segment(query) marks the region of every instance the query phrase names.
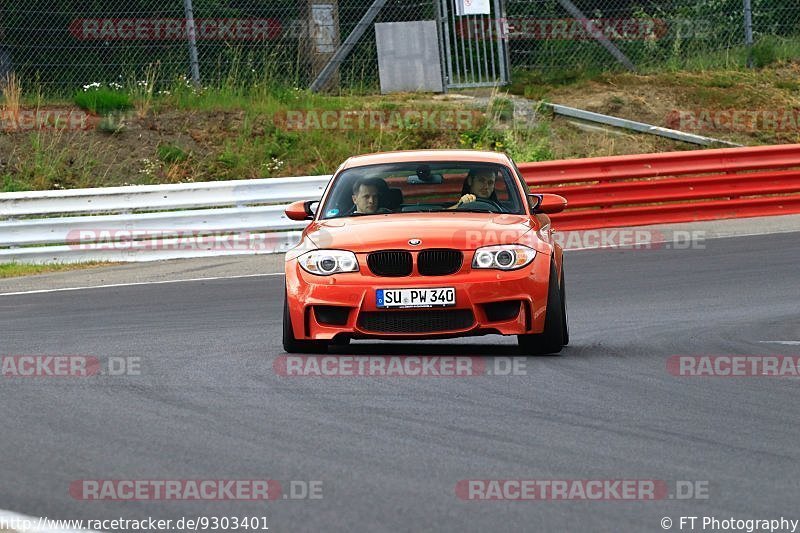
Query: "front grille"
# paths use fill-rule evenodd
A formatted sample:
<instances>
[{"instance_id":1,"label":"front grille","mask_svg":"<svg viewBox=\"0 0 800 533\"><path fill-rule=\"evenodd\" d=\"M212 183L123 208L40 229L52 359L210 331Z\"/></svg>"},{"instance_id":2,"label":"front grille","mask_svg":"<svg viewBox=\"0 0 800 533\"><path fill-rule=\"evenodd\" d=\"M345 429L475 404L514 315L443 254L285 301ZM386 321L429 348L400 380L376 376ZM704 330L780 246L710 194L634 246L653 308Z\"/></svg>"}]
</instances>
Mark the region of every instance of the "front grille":
<instances>
[{"instance_id":1,"label":"front grille","mask_svg":"<svg viewBox=\"0 0 800 533\"><path fill-rule=\"evenodd\" d=\"M439 276L453 274L457 272L461 267L463 260L463 255L461 251L448 249L431 249L421 251L418 256L417 264L419 273L426 276Z\"/></svg>"},{"instance_id":2,"label":"front grille","mask_svg":"<svg viewBox=\"0 0 800 533\"><path fill-rule=\"evenodd\" d=\"M474 317L471 310L422 310L416 309L412 311L393 311L363 312L359 315L358 324L362 330L384 333L432 333L445 331L466 329L474 324Z\"/></svg>"},{"instance_id":3,"label":"front grille","mask_svg":"<svg viewBox=\"0 0 800 533\"><path fill-rule=\"evenodd\" d=\"M409 252L401 250L389 250L370 253L367 258L367 262L370 269L376 276L393 277L399 277L411 275L412 269L412 257Z\"/></svg>"}]
</instances>

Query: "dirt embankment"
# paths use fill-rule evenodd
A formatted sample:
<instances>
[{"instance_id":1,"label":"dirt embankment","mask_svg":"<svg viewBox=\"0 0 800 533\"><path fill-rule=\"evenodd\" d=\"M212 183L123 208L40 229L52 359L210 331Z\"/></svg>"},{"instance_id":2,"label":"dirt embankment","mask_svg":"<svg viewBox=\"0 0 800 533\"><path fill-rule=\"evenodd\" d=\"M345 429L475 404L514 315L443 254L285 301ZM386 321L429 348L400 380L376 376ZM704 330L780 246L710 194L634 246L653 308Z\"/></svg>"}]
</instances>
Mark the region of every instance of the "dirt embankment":
<instances>
[{"instance_id":1,"label":"dirt embankment","mask_svg":"<svg viewBox=\"0 0 800 533\"><path fill-rule=\"evenodd\" d=\"M534 121L524 120L513 132L499 135L486 132L483 122L465 130L445 128L318 128L290 130L256 105L175 107L164 100L142 114L133 112L105 117L88 117L89 127L70 127L72 119L84 112L71 105L49 105L37 110L24 109L28 121L15 128L9 127L7 109L0 138L0 190L51 189L322 174L333 171L343 159L354 154L385 150L428 148L485 148L506 149L510 140L518 153L529 153L556 158L568 158L695 149L693 145L625 131L586 127L569 120L537 114ZM492 98L506 98L528 113L538 103L521 95L533 95L546 101L714 137L746 145L800 142L800 63L784 63L772 69L691 73L672 72L646 75L608 74L563 85L540 84L522 77L511 87L516 96L500 92L474 91L458 96L402 95L324 100L325 109L343 112L356 106L381 111L418 109L429 105L444 110L465 109L485 111ZM315 106L301 101L286 106ZM526 149L536 143L537 151Z\"/></svg>"}]
</instances>

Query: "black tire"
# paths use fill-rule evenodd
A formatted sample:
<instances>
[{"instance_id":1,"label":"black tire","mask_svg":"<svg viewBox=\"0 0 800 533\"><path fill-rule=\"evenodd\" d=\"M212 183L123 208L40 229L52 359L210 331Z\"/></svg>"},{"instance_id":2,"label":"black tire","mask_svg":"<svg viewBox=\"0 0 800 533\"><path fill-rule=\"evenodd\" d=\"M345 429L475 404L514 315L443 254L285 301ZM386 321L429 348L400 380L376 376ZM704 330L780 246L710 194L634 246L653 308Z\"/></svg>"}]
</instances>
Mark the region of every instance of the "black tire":
<instances>
[{"instance_id":1,"label":"black tire","mask_svg":"<svg viewBox=\"0 0 800 533\"><path fill-rule=\"evenodd\" d=\"M339 336L341 337L335 338L331 341L330 345L335 346L346 346L350 345L350 341L351 341L350 337L343 337Z\"/></svg>"},{"instance_id":2,"label":"black tire","mask_svg":"<svg viewBox=\"0 0 800 533\"><path fill-rule=\"evenodd\" d=\"M518 345L522 355L546 355L559 353L563 347L564 333L563 329L564 325L563 310L557 274L554 263L551 262L544 332L537 334L518 335Z\"/></svg>"},{"instance_id":3,"label":"black tire","mask_svg":"<svg viewBox=\"0 0 800 533\"><path fill-rule=\"evenodd\" d=\"M568 317L565 290L564 266L563 257L562 258L562 266L560 280L560 296L562 308L563 332L563 338L562 342L563 346L567 346L569 343L569 338Z\"/></svg>"},{"instance_id":4,"label":"black tire","mask_svg":"<svg viewBox=\"0 0 800 533\"><path fill-rule=\"evenodd\" d=\"M283 348L288 353L327 353L328 345L327 341L317 341L299 340L295 339L293 332L286 294L284 300L283 323L283 332L282 336Z\"/></svg>"}]
</instances>

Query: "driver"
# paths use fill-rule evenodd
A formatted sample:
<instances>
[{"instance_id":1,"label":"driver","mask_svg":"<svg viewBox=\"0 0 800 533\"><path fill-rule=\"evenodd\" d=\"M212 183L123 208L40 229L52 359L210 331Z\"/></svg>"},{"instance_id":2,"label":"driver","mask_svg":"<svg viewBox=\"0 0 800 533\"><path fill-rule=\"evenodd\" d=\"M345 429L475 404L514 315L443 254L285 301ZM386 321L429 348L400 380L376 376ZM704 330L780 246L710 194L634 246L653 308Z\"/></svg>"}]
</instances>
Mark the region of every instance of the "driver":
<instances>
[{"instance_id":1,"label":"driver","mask_svg":"<svg viewBox=\"0 0 800 533\"><path fill-rule=\"evenodd\" d=\"M379 207L381 192L389 188L381 178L364 178L355 182L352 189L352 199L354 206L352 214L378 214L390 213L391 211L383 207Z\"/></svg>"},{"instance_id":2,"label":"driver","mask_svg":"<svg viewBox=\"0 0 800 533\"><path fill-rule=\"evenodd\" d=\"M476 168L470 170L463 184L461 193L462 195L457 203L448 209L455 209L464 204L470 203L480 199L487 199L497 203L498 201L495 189L495 184L497 176L495 170L488 168Z\"/></svg>"}]
</instances>

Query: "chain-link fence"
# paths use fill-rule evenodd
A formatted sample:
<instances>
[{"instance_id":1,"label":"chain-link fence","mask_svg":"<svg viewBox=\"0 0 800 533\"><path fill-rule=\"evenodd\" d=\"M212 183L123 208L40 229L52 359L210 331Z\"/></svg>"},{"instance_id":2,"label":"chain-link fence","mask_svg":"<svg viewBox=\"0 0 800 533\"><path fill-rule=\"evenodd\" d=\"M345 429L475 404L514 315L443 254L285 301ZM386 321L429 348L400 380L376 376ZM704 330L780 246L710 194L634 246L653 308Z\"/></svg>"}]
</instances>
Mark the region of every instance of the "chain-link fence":
<instances>
[{"instance_id":1,"label":"chain-link fence","mask_svg":"<svg viewBox=\"0 0 800 533\"><path fill-rule=\"evenodd\" d=\"M712 56L716 53L747 46L745 9L748 3L752 14L752 35L755 42L766 37L800 38L800 2L781 0L587 0L572 2L560 0L508 0L508 15L510 22L523 21L518 29L509 33L512 63L516 68L537 69L603 69L623 62L593 37L586 27L590 24L608 38L611 45L637 68L667 63L680 67L695 58Z\"/></svg>"},{"instance_id":2,"label":"chain-link fence","mask_svg":"<svg viewBox=\"0 0 800 533\"><path fill-rule=\"evenodd\" d=\"M160 81L171 84L178 77L192 77L194 60L191 43L196 50L196 72L203 84L273 82L307 88L334 50L341 45L368 11L373 0L270 0L15 0L0 8L0 77L12 70L22 79L42 86L71 89L97 82L125 83L143 79L146 71L155 69ZM371 24L339 66L337 79L342 86L372 90L378 86L374 31ZM428 0L391 0L386 3L371 22L419 20L433 20L433 3Z\"/></svg>"},{"instance_id":3,"label":"chain-link fence","mask_svg":"<svg viewBox=\"0 0 800 533\"><path fill-rule=\"evenodd\" d=\"M12 0L0 6L0 77L13 70L26 85L70 92L93 82L126 84L143 78L148 70L164 83L174 83L176 78L198 76L203 85L274 83L308 88L341 46L347 49L331 79L331 86L367 92L376 91L379 85L374 23L437 19L442 13L433 0ZM745 45L746 29L745 5L752 2L752 32L754 41L769 36L789 38L800 37L800 4L791 0L503 0L500 12L493 12L485 30L500 32L506 42L511 69L600 69L642 67L667 62L680 64L693 55L713 53ZM448 0L453 3L452 16L457 16L459 3L486 0Z\"/></svg>"}]
</instances>

